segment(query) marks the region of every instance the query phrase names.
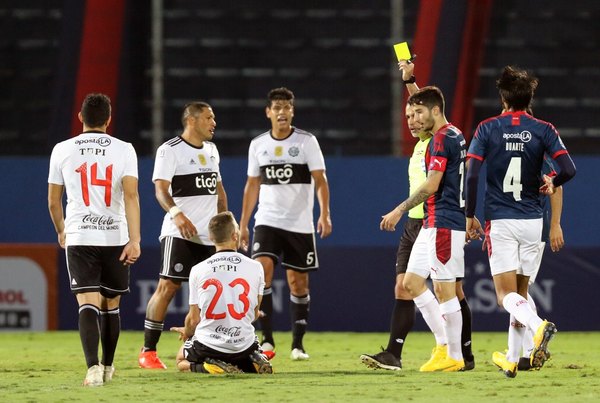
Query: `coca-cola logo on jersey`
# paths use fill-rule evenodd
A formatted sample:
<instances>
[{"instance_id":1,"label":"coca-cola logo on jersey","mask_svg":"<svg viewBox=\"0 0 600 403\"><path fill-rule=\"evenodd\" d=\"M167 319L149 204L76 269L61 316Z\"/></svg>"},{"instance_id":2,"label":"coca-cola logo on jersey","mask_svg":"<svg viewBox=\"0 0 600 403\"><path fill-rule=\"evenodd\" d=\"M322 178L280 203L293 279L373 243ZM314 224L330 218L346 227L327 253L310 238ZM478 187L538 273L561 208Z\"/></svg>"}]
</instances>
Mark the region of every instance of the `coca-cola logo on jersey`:
<instances>
[{"instance_id":1,"label":"coca-cola logo on jersey","mask_svg":"<svg viewBox=\"0 0 600 403\"><path fill-rule=\"evenodd\" d=\"M216 327L215 332L218 333L226 335L230 337L236 337L240 335L241 333L241 328L242 327L238 326L227 327L225 326L220 325Z\"/></svg>"},{"instance_id":2,"label":"coca-cola logo on jersey","mask_svg":"<svg viewBox=\"0 0 600 403\"><path fill-rule=\"evenodd\" d=\"M265 171L267 179L273 179L277 180L281 184L288 184L293 175L293 168L291 164L286 164L282 167L277 167L273 166L267 167Z\"/></svg>"},{"instance_id":3,"label":"coca-cola logo on jersey","mask_svg":"<svg viewBox=\"0 0 600 403\"><path fill-rule=\"evenodd\" d=\"M85 138L76 140L75 143L77 145L93 143L103 147L106 147L111 144L111 142L110 138L106 137L101 137L97 138Z\"/></svg>"},{"instance_id":4,"label":"coca-cola logo on jersey","mask_svg":"<svg viewBox=\"0 0 600 403\"><path fill-rule=\"evenodd\" d=\"M195 178L195 184L197 188L202 189L206 189L209 194L216 194L217 180L217 174L213 172L209 175L203 174Z\"/></svg>"},{"instance_id":5,"label":"coca-cola logo on jersey","mask_svg":"<svg viewBox=\"0 0 600 403\"><path fill-rule=\"evenodd\" d=\"M83 223L89 223L99 225L110 225L114 223L114 218L110 216L103 216L105 215L98 216L90 214L84 216L82 220Z\"/></svg>"}]
</instances>

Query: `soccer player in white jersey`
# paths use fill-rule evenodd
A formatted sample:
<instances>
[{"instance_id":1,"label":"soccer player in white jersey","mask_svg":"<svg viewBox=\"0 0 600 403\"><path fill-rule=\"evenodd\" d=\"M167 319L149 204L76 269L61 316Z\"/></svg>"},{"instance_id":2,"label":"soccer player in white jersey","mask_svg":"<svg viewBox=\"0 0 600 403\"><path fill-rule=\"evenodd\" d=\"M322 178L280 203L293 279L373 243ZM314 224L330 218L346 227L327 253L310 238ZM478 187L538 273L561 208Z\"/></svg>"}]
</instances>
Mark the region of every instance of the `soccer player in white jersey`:
<instances>
[{"instance_id":1,"label":"soccer player in white jersey","mask_svg":"<svg viewBox=\"0 0 600 403\"><path fill-rule=\"evenodd\" d=\"M220 175L219 164L220 159L216 145L210 141L213 137L216 125L215 116L209 104L202 102L193 102L185 106L181 118L184 130L181 135L167 141L158 148L156 155L153 176L156 197L161 207L167 212L164 217L160 235L162 261L157 288L148 303L144 325L144 345L138 357L139 367L150 369L166 369L165 365L157 355L156 348L163 328L168 306L183 282L188 280L191 267L214 254L214 246L208 235L208 221L219 212L227 210L227 198Z\"/></svg>"},{"instance_id":2,"label":"soccer player in white jersey","mask_svg":"<svg viewBox=\"0 0 600 403\"><path fill-rule=\"evenodd\" d=\"M259 307L265 285L263 269L259 263L238 252L240 236L239 228L231 212L226 211L212 217L208 226L210 237L216 248L215 254L192 268L189 278L190 289L189 298L189 311L185 319L185 326L170 329L180 333L180 339L186 341L177 354L177 366L180 371L186 371L216 374L246 372L263 374L273 372L270 363L261 352L252 322L258 317Z\"/></svg>"},{"instance_id":3,"label":"soccer player in white jersey","mask_svg":"<svg viewBox=\"0 0 600 403\"><path fill-rule=\"evenodd\" d=\"M51 218L58 236L59 245L66 249L66 260L71 290L75 294L79 307L79 332L88 369L84 382L84 386L100 386L112 379L114 371L113 360L120 332L120 317L119 310L120 296L129 292L129 267L140 257L140 210L139 206L137 156L132 145L107 134L106 130L111 121L111 101L105 94L88 94L85 99L78 117L83 124L83 133L57 144L51 153L48 181L48 205ZM62 200L65 189L67 196L66 217L64 217ZM102 362L98 359L99 341L102 345Z\"/></svg>"},{"instance_id":4,"label":"soccer player in white jersey","mask_svg":"<svg viewBox=\"0 0 600 403\"><path fill-rule=\"evenodd\" d=\"M253 139L249 147L247 181L245 186L240 224L242 248L247 251L249 239L248 223L258 201L252 247L252 257L261 263L265 272L266 287L261 308L262 348L265 352L273 350L275 345L271 323L273 311L271 287L275 266L281 256L281 263L287 270L287 278L290 291L290 306L293 338L291 360L305 360L309 358L303 346L303 338L307 327L310 298L309 291L309 272L319 269L314 233L313 216L314 195L315 189L320 209L320 214L317 223L317 231L323 238L329 236L332 230L329 205L329 190L325 169L324 159L316 137L310 133L292 126L294 114L294 95L288 88L277 88L269 91L266 115L271 122L272 129Z\"/></svg>"}]
</instances>

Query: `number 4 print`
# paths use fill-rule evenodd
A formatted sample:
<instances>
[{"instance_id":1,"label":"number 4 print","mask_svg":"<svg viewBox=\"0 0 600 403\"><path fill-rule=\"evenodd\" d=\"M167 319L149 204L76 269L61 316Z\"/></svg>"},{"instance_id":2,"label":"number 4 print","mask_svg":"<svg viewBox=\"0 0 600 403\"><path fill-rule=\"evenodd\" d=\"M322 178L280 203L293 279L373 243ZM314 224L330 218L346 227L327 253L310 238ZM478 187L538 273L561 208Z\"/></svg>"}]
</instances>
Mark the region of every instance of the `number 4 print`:
<instances>
[{"instance_id":1,"label":"number 4 print","mask_svg":"<svg viewBox=\"0 0 600 403\"><path fill-rule=\"evenodd\" d=\"M108 208L111 204L112 188L112 173L113 165L108 165L105 171L105 179L98 179L97 173L98 167L97 163L91 164L91 179L90 184L94 186L101 186L105 188L104 195L105 203ZM90 201L88 185L87 162L85 162L74 171L80 174L82 194L85 206L90 206Z\"/></svg>"},{"instance_id":2,"label":"number 4 print","mask_svg":"<svg viewBox=\"0 0 600 403\"><path fill-rule=\"evenodd\" d=\"M250 306L250 302L248 298L250 287L246 280L241 278L237 278L228 284L230 288L235 288L236 285L241 285L243 288L242 292L238 294L238 298L243 304L243 308L242 312L236 311L234 305L230 303L227 306L227 310L232 317L237 320L243 319L248 311ZM223 319L227 316L225 312L215 313L214 310L223 291L223 284L218 280L214 278L206 280L201 287L206 290L210 286L215 287L215 293L210 303L206 312L206 319Z\"/></svg>"}]
</instances>

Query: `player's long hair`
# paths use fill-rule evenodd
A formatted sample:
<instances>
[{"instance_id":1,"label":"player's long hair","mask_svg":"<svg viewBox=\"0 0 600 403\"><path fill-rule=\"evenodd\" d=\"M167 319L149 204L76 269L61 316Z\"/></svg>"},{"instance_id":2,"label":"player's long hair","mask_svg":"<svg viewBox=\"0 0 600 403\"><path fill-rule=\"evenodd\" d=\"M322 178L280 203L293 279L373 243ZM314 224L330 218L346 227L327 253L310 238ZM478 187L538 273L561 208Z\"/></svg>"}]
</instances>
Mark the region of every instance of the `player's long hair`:
<instances>
[{"instance_id":1,"label":"player's long hair","mask_svg":"<svg viewBox=\"0 0 600 403\"><path fill-rule=\"evenodd\" d=\"M530 73L524 70L511 66L505 66L500 76L496 82L496 87L498 88L502 101L507 104L509 109L518 110L526 110L531 107L533 97L538 84L538 79Z\"/></svg>"}]
</instances>

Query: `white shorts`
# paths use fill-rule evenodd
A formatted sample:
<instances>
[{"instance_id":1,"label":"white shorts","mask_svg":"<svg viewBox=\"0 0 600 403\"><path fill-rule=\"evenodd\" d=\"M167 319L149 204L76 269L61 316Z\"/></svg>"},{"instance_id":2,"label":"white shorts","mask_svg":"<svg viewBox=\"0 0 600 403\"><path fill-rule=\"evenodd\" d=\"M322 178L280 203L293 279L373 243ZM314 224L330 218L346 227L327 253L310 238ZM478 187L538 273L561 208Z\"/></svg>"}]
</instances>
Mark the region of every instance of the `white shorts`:
<instances>
[{"instance_id":1,"label":"white shorts","mask_svg":"<svg viewBox=\"0 0 600 403\"><path fill-rule=\"evenodd\" d=\"M537 257L536 258L535 263L536 269L534 273L530 276L529 281L529 285L533 284L539 272L540 266L541 268L541 263L545 248L546 242L541 242L539 246L539 252Z\"/></svg>"},{"instance_id":2,"label":"white shorts","mask_svg":"<svg viewBox=\"0 0 600 403\"><path fill-rule=\"evenodd\" d=\"M512 271L516 271L520 275L531 276L536 274L541 261L540 248L542 228L542 218L537 219L501 219L488 221L486 224L486 239L491 272L492 276Z\"/></svg>"},{"instance_id":3,"label":"white shorts","mask_svg":"<svg viewBox=\"0 0 600 403\"><path fill-rule=\"evenodd\" d=\"M454 281L459 277L464 277L464 257L465 231L460 231L443 228L422 228L418 235L411 252L408 264L407 273L413 273L425 278L431 276L432 280L443 282Z\"/></svg>"}]
</instances>

